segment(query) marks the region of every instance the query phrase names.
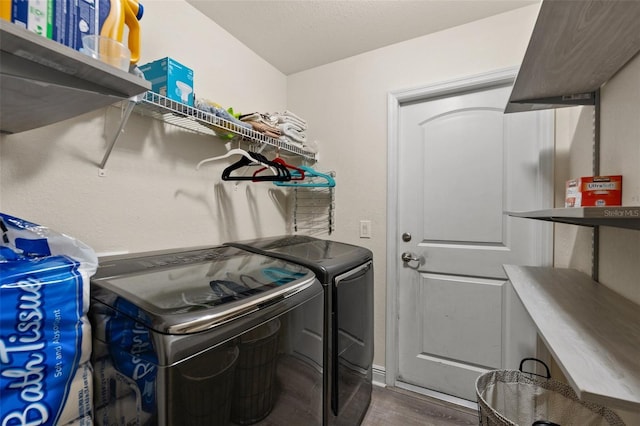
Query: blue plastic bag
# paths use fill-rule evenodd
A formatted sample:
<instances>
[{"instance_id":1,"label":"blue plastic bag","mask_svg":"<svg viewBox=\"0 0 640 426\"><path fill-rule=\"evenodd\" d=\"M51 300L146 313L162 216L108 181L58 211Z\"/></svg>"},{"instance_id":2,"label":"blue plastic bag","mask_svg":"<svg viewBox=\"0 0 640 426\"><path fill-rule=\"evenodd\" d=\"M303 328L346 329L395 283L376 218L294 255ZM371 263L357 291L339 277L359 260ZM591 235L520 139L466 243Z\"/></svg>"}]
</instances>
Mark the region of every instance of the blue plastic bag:
<instances>
[{"instance_id":1,"label":"blue plastic bag","mask_svg":"<svg viewBox=\"0 0 640 426\"><path fill-rule=\"evenodd\" d=\"M0 424L5 425L52 425L63 424L91 415L91 370L87 367L90 354L90 330L86 316L89 305L89 279L97 269L97 257L91 248L75 239L21 219L0 213L0 227L2 238L0 242L0 392L2 396L0 407Z\"/></svg>"}]
</instances>

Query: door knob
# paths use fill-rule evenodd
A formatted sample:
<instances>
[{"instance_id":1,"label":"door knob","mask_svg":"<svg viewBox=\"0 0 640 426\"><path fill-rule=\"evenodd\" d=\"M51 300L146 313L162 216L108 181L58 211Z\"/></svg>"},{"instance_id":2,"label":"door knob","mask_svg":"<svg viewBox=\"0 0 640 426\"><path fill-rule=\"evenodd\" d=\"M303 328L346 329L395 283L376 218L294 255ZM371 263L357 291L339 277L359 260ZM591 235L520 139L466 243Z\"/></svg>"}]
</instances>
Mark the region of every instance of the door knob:
<instances>
[{"instance_id":1,"label":"door knob","mask_svg":"<svg viewBox=\"0 0 640 426\"><path fill-rule=\"evenodd\" d=\"M413 254L409 252L405 252L401 254L401 258L403 262L418 261L420 261L420 258L417 257Z\"/></svg>"}]
</instances>

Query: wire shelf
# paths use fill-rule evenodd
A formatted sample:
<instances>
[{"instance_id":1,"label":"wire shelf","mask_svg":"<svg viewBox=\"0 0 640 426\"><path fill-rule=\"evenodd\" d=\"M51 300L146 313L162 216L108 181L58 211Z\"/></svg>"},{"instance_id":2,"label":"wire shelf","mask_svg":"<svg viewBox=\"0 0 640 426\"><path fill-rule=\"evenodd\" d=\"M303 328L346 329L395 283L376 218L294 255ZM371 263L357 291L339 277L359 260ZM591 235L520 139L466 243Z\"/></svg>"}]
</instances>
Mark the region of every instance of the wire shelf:
<instances>
[{"instance_id":1,"label":"wire shelf","mask_svg":"<svg viewBox=\"0 0 640 426\"><path fill-rule=\"evenodd\" d=\"M175 101L153 92L147 91L142 100L136 104L135 111L139 113L196 133L215 136L219 134L232 133L239 136L245 140L275 147L314 161L316 160L316 154L290 143L267 136L259 132L238 125L215 115Z\"/></svg>"}]
</instances>

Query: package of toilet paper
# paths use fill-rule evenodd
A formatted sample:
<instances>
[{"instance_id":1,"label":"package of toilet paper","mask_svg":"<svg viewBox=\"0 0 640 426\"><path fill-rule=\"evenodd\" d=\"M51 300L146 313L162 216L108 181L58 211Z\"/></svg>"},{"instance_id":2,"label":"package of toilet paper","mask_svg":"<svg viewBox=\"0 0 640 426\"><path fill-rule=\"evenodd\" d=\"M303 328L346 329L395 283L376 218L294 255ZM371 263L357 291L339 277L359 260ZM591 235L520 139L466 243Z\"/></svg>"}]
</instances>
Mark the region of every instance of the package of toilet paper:
<instances>
[{"instance_id":1,"label":"package of toilet paper","mask_svg":"<svg viewBox=\"0 0 640 426\"><path fill-rule=\"evenodd\" d=\"M0 213L0 388L2 399L0 406L0 425L59 425L76 421L87 424L85 419L91 416L92 398L91 366L88 362L91 349L90 326L86 316L89 305L89 279L95 272L98 264L96 255L90 247L75 239L42 226L8 215Z\"/></svg>"}]
</instances>

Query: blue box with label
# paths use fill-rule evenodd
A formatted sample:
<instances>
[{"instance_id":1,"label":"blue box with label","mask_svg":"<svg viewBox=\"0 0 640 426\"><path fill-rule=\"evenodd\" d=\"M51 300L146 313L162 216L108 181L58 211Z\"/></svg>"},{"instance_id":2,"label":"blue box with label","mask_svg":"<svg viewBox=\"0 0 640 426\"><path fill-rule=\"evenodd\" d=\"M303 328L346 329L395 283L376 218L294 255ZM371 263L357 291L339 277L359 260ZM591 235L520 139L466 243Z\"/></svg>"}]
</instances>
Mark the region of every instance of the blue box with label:
<instances>
[{"instance_id":1,"label":"blue box with label","mask_svg":"<svg viewBox=\"0 0 640 426\"><path fill-rule=\"evenodd\" d=\"M170 57L167 57L142 65L138 68L145 74L145 79L151 82L152 86L152 91L173 100L190 106L194 106L193 79L193 71Z\"/></svg>"}]
</instances>

